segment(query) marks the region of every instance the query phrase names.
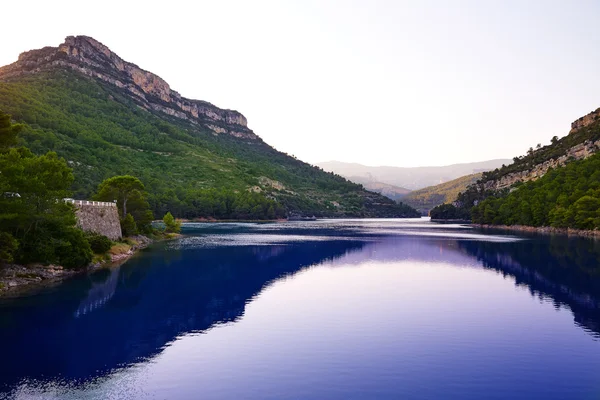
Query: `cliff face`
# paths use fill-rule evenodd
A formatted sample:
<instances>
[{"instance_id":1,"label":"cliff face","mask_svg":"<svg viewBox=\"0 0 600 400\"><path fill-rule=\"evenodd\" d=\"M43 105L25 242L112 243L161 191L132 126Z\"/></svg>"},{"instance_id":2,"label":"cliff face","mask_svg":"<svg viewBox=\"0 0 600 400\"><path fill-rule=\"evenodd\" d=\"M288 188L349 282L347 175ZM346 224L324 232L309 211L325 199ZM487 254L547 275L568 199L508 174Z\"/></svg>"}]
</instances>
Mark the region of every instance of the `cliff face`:
<instances>
[{"instance_id":1,"label":"cliff face","mask_svg":"<svg viewBox=\"0 0 600 400\"><path fill-rule=\"evenodd\" d=\"M483 187L487 190L499 190L510 187L518 182L525 182L535 180L547 173L549 169L563 166L568 162L587 158L600 150L600 140L592 142L590 140L572 147L562 156L548 160L542 163L535 165L533 168L522 171L511 173L504 176L499 179L485 182Z\"/></svg>"},{"instance_id":2,"label":"cliff face","mask_svg":"<svg viewBox=\"0 0 600 400\"><path fill-rule=\"evenodd\" d=\"M586 127L592 124L600 119L600 107L594 111L578 119L571 124L571 129L569 133L570 134L575 132L582 128Z\"/></svg>"},{"instance_id":3,"label":"cliff face","mask_svg":"<svg viewBox=\"0 0 600 400\"><path fill-rule=\"evenodd\" d=\"M215 134L226 134L247 139L259 139L247 126L247 120L242 114L236 111L221 109L207 102L185 98L175 91L160 77L123 60L107 47L92 38L84 36L68 36L64 43L57 47L47 47L22 53L15 63L0 68L0 80L6 80L26 74L33 74L53 68L69 68L117 87L142 107L150 111L161 112L208 128Z\"/></svg>"}]
</instances>

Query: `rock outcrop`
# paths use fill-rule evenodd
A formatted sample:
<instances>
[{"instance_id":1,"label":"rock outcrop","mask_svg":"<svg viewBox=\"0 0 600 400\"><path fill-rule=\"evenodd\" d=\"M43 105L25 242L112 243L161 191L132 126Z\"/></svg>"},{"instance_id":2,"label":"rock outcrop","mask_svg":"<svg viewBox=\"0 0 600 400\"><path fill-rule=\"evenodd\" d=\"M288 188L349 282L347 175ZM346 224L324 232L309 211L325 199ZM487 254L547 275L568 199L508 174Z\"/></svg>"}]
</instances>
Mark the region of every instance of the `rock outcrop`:
<instances>
[{"instance_id":1,"label":"rock outcrop","mask_svg":"<svg viewBox=\"0 0 600 400\"><path fill-rule=\"evenodd\" d=\"M570 134L580 129L592 124L600 119L600 107L594 111L578 119L571 124L571 129L569 133Z\"/></svg>"},{"instance_id":2,"label":"rock outcrop","mask_svg":"<svg viewBox=\"0 0 600 400\"><path fill-rule=\"evenodd\" d=\"M162 78L122 59L107 47L93 38L85 36L68 36L64 43L57 47L47 47L22 53L16 62L0 69L0 81L27 74L34 74L49 69L66 67L114 86L120 89L142 107L150 111L160 112L204 126L215 134L229 134L238 138L251 139L259 138L247 126L247 119L237 111L221 109L208 102L184 98L170 87Z\"/></svg>"},{"instance_id":3,"label":"rock outcrop","mask_svg":"<svg viewBox=\"0 0 600 400\"><path fill-rule=\"evenodd\" d=\"M571 161L579 160L587 158L600 150L600 139L594 142L590 141L586 141L570 148L565 154L557 158L551 159L536 165L532 168L527 170L511 173L503 176L499 179L485 182L483 187L487 190L499 190L508 188L518 182L525 182L538 179L548 172L552 168L560 167Z\"/></svg>"}]
</instances>

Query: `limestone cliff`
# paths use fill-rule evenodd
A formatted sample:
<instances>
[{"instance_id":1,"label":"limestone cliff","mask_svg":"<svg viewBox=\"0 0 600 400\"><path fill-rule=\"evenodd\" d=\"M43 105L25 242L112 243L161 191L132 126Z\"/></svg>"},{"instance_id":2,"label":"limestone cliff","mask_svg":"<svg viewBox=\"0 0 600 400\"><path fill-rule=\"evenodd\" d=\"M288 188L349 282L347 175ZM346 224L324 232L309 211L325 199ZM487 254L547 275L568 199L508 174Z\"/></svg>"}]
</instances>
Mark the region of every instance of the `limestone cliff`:
<instances>
[{"instance_id":1,"label":"limestone cliff","mask_svg":"<svg viewBox=\"0 0 600 400\"><path fill-rule=\"evenodd\" d=\"M247 126L247 119L237 111L221 109L208 102L184 98L170 87L162 78L122 59L107 47L93 38L85 36L69 36L59 47L47 47L22 53L15 63L0 68L0 79L5 81L26 74L33 74L53 68L69 68L91 77L99 79L120 89L139 105L147 110L167 114L208 128L215 134L226 134L247 139L255 139L259 138Z\"/></svg>"},{"instance_id":2,"label":"limestone cliff","mask_svg":"<svg viewBox=\"0 0 600 400\"><path fill-rule=\"evenodd\" d=\"M594 111L578 119L571 124L571 129L569 133L572 134L580 129L588 126L599 120L600 120L600 107Z\"/></svg>"},{"instance_id":3,"label":"limestone cliff","mask_svg":"<svg viewBox=\"0 0 600 400\"><path fill-rule=\"evenodd\" d=\"M589 140L579 144L568 149L565 154L559 157L552 158L542 163L536 165L532 168L521 171L510 173L499 178L501 179L491 180L484 183L485 190L499 190L510 187L518 182L525 182L535 180L541 177L545 174L552 168L560 167L571 161L584 159L596 153L600 148L600 139L593 142Z\"/></svg>"}]
</instances>

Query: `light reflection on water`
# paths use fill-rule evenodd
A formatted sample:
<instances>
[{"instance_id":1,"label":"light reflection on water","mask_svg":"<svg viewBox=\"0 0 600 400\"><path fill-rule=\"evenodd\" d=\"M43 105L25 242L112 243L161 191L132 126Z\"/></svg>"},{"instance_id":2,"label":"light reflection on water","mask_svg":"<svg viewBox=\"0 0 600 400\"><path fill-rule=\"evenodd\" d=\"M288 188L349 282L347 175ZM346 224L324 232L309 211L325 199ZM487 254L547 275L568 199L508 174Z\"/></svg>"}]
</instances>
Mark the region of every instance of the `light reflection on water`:
<instances>
[{"instance_id":1,"label":"light reflection on water","mask_svg":"<svg viewBox=\"0 0 600 400\"><path fill-rule=\"evenodd\" d=\"M0 300L3 357L17 362L1 366L1 380L6 396L20 398L248 398L252 399L313 398L595 398L600 392L600 317L598 259L600 248L596 242L579 239L486 234L463 225L437 225L421 220L328 220L277 224L193 224L186 227L187 236L175 242L161 243L108 274L79 278L27 298Z\"/></svg>"}]
</instances>

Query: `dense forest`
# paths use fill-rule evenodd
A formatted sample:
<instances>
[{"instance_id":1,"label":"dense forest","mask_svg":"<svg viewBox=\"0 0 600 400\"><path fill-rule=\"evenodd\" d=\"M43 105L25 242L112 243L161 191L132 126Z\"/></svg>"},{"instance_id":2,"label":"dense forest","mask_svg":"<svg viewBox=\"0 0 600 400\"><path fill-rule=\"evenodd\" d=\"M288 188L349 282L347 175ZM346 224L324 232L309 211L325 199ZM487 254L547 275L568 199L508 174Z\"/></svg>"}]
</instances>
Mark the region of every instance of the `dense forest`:
<instances>
[{"instance_id":1,"label":"dense forest","mask_svg":"<svg viewBox=\"0 0 600 400\"><path fill-rule=\"evenodd\" d=\"M258 218L280 217L285 214L370 217L419 216L412 208L367 191L363 187L277 151L259 139L247 140L224 134L219 135L198 125L163 114L153 114L139 107L130 98L115 87L71 71L55 69L0 82L0 108L23 125L19 144L28 146L35 155L51 151L66 159L74 174L72 189L74 198L89 199L103 180L116 175L131 175L140 179L145 185L151 210L158 216L170 211L177 217Z\"/></svg>"},{"instance_id":2,"label":"dense forest","mask_svg":"<svg viewBox=\"0 0 600 400\"><path fill-rule=\"evenodd\" d=\"M503 195L490 196L475 206L471 212L473 222L485 224L523 225L532 226L550 226L559 228L600 229L600 153L587 159L572 162L563 167L552 170L538 180L520 184L517 189Z\"/></svg>"},{"instance_id":3,"label":"dense forest","mask_svg":"<svg viewBox=\"0 0 600 400\"><path fill-rule=\"evenodd\" d=\"M0 263L17 262L25 264L35 262L56 263L72 269L87 265L93 259L91 246L84 233L75 227L76 221L73 206L57 200L67 197L74 177L65 160L50 152L39 156L32 153L27 147L17 146L17 137L23 126L11 124L10 117L0 111Z\"/></svg>"}]
</instances>

